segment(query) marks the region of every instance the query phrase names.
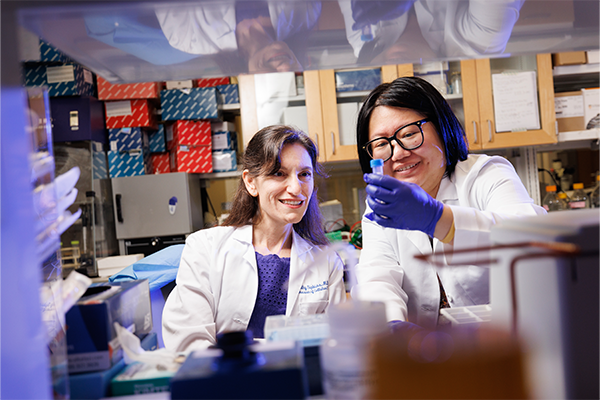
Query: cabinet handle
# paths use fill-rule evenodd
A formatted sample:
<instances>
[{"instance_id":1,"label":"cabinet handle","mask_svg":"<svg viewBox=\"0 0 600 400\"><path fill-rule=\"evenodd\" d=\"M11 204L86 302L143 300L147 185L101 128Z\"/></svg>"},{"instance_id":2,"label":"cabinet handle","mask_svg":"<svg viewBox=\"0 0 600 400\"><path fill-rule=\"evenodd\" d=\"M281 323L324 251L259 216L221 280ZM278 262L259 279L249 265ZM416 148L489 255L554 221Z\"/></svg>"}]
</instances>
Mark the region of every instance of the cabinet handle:
<instances>
[{"instance_id":1,"label":"cabinet handle","mask_svg":"<svg viewBox=\"0 0 600 400\"><path fill-rule=\"evenodd\" d=\"M478 142L477 128L476 121L472 121L473 125L474 139L474 144L477 144Z\"/></svg>"},{"instance_id":2,"label":"cabinet handle","mask_svg":"<svg viewBox=\"0 0 600 400\"><path fill-rule=\"evenodd\" d=\"M487 121L488 123L489 140L489 142L492 142L492 127L491 120L488 119Z\"/></svg>"},{"instance_id":3,"label":"cabinet handle","mask_svg":"<svg viewBox=\"0 0 600 400\"><path fill-rule=\"evenodd\" d=\"M332 146L332 154L336 155L335 154L336 150L335 147L335 139L334 132L331 132Z\"/></svg>"},{"instance_id":4,"label":"cabinet handle","mask_svg":"<svg viewBox=\"0 0 600 400\"><path fill-rule=\"evenodd\" d=\"M116 194L115 197L116 202L117 220L118 222L123 223L122 211L121 200L122 195L120 194Z\"/></svg>"}]
</instances>

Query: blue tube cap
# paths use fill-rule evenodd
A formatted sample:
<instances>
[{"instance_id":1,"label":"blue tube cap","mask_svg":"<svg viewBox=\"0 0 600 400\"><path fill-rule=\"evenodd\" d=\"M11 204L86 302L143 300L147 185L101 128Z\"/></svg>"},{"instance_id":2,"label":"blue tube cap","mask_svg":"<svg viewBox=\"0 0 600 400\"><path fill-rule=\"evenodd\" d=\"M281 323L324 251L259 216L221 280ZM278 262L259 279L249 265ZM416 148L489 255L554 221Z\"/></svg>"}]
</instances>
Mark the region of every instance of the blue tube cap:
<instances>
[{"instance_id":1,"label":"blue tube cap","mask_svg":"<svg viewBox=\"0 0 600 400\"><path fill-rule=\"evenodd\" d=\"M382 167L384 163L382 159L374 159L370 160L370 166L371 168L378 167Z\"/></svg>"}]
</instances>

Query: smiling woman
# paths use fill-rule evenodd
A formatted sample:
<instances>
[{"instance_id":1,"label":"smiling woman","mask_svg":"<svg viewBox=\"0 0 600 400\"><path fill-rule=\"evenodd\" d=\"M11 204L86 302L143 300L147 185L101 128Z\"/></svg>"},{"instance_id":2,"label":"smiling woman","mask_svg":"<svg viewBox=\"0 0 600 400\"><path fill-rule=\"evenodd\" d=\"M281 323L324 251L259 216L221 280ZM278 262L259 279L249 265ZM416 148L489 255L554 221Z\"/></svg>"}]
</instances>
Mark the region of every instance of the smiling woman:
<instances>
[{"instance_id":1,"label":"smiling woman","mask_svg":"<svg viewBox=\"0 0 600 400\"><path fill-rule=\"evenodd\" d=\"M444 322L439 313L440 308L485 304L489 302L489 270L474 265L439 269L421 263L413 257L418 254L439 253L450 254L454 249L489 245L491 227L502 220L545 213L543 209L533 203L512 165L500 156L469 155L463 128L443 96L427 81L414 77L404 77L377 87L369 95L359 113L357 128L357 144L366 187L368 208L362 220L363 246L357 272L358 283L352 290L353 298L386 302L386 313L393 326L405 326L394 321L408 321L431 329ZM370 174L369 162L373 158L383 159L383 175Z\"/></svg>"},{"instance_id":2,"label":"smiling woman","mask_svg":"<svg viewBox=\"0 0 600 400\"><path fill-rule=\"evenodd\" d=\"M264 338L264 324L267 316L281 314L289 316L323 313L333 303L345 301L342 260L324 247L328 242L323 231L314 182L315 175L322 175L316 146L307 135L288 126L269 126L257 132L248 144L243 157L244 169L232 205L230 214L222 226L198 231L188 237L182 255L175 287L166 302L163 315L163 336L166 347L178 351L204 348L216 343L216 335L225 331L250 330L255 338ZM313 266L315 259L326 261Z\"/></svg>"}]
</instances>

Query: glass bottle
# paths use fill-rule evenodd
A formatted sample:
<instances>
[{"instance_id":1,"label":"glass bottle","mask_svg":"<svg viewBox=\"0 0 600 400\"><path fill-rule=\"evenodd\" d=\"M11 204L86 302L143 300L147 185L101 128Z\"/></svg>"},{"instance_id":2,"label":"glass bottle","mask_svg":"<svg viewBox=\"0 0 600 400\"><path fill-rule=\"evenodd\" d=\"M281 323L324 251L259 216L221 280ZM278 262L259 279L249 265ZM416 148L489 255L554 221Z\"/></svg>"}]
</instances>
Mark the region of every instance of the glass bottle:
<instances>
[{"instance_id":1,"label":"glass bottle","mask_svg":"<svg viewBox=\"0 0 600 400\"><path fill-rule=\"evenodd\" d=\"M576 183L572 185L574 190L569 205L571 209L581 209L588 208L588 195L584 192L583 187L584 187L583 183Z\"/></svg>"},{"instance_id":2,"label":"glass bottle","mask_svg":"<svg viewBox=\"0 0 600 400\"><path fill-rule=\"evenodd\" d=\"M542 206L548 212L558 211L562 209L561 204L556 194L556 185L547 185L546 188L546 194L542 202Z\"/></svg>"}]
</instances>

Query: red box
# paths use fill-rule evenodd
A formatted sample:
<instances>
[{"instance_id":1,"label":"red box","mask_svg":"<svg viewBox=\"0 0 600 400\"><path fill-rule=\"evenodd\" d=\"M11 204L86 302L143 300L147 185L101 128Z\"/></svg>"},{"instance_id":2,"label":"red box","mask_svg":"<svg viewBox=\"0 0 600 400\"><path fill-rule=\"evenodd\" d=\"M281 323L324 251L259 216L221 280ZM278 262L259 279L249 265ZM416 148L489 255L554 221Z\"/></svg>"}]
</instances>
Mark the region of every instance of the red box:
<instances>
[{"instance_id":1,"label":"red box","mask_svg":"<svg viewBox=\"0 0 600 400\"><path fill-rule=\"evenodd\" d=\"M160 90L162 90L162 83L155 82L124 84L113 84L98 76L97 80L98 100L116 100L137 99L160 98Z\"/></svg>"},{"instance_id":2,"label":"red box","mask_svg":"<svg viewBox=\"0 0 600 400\"><path fill-rule=\"evenodd\" d=\"M168 152L162 153L151 153L152 167L152 173L154 174L171 173L170 166L170 156Z\"/></svg>"},{"instance_id":3,"label":"red box","mask_svg":"<svg viewBox=\"0 0 600 400\"><path fill-rule=\"evenodd\" d=\"M228 77L221 77L219 78L207 78L195 79L194 83L196 87L213 87L219 85L229 84L230 82L230 78Z\"/></svg>"},{"instance_id":4,"label":"red box","mask_svg":"<svg viewBox=\"0 0 600 400\"><path fill-rule=\"evenodd\" d=\"M211 145L211 125L210 121L200 120L178 120L171 124L167 124L165 128L166 133L167 149L170 149L177 145Z\"/></svg>"},{"instance_id":5,"label":"red box","mask_svg":"<svg viewBox=\"0 0 600 400\"><path fill-rule=\"evenodd\" d=\"M178 145L170 150L170 172L206 173L210 173L213 170L211 145Z\"/></svg>"},{"instance_id":6,"label":"red box","mask_svg":"<svg viewBox=\"0 0 600 400\"><path fill-rule=\"evenodd\" d=\"M149 127L158 130L158 126L155 114L155 106L150 100L123 100L121 101L111 101L105 102L106 120L106 129L130 127Z\"/></svg>"}]
</instances>

